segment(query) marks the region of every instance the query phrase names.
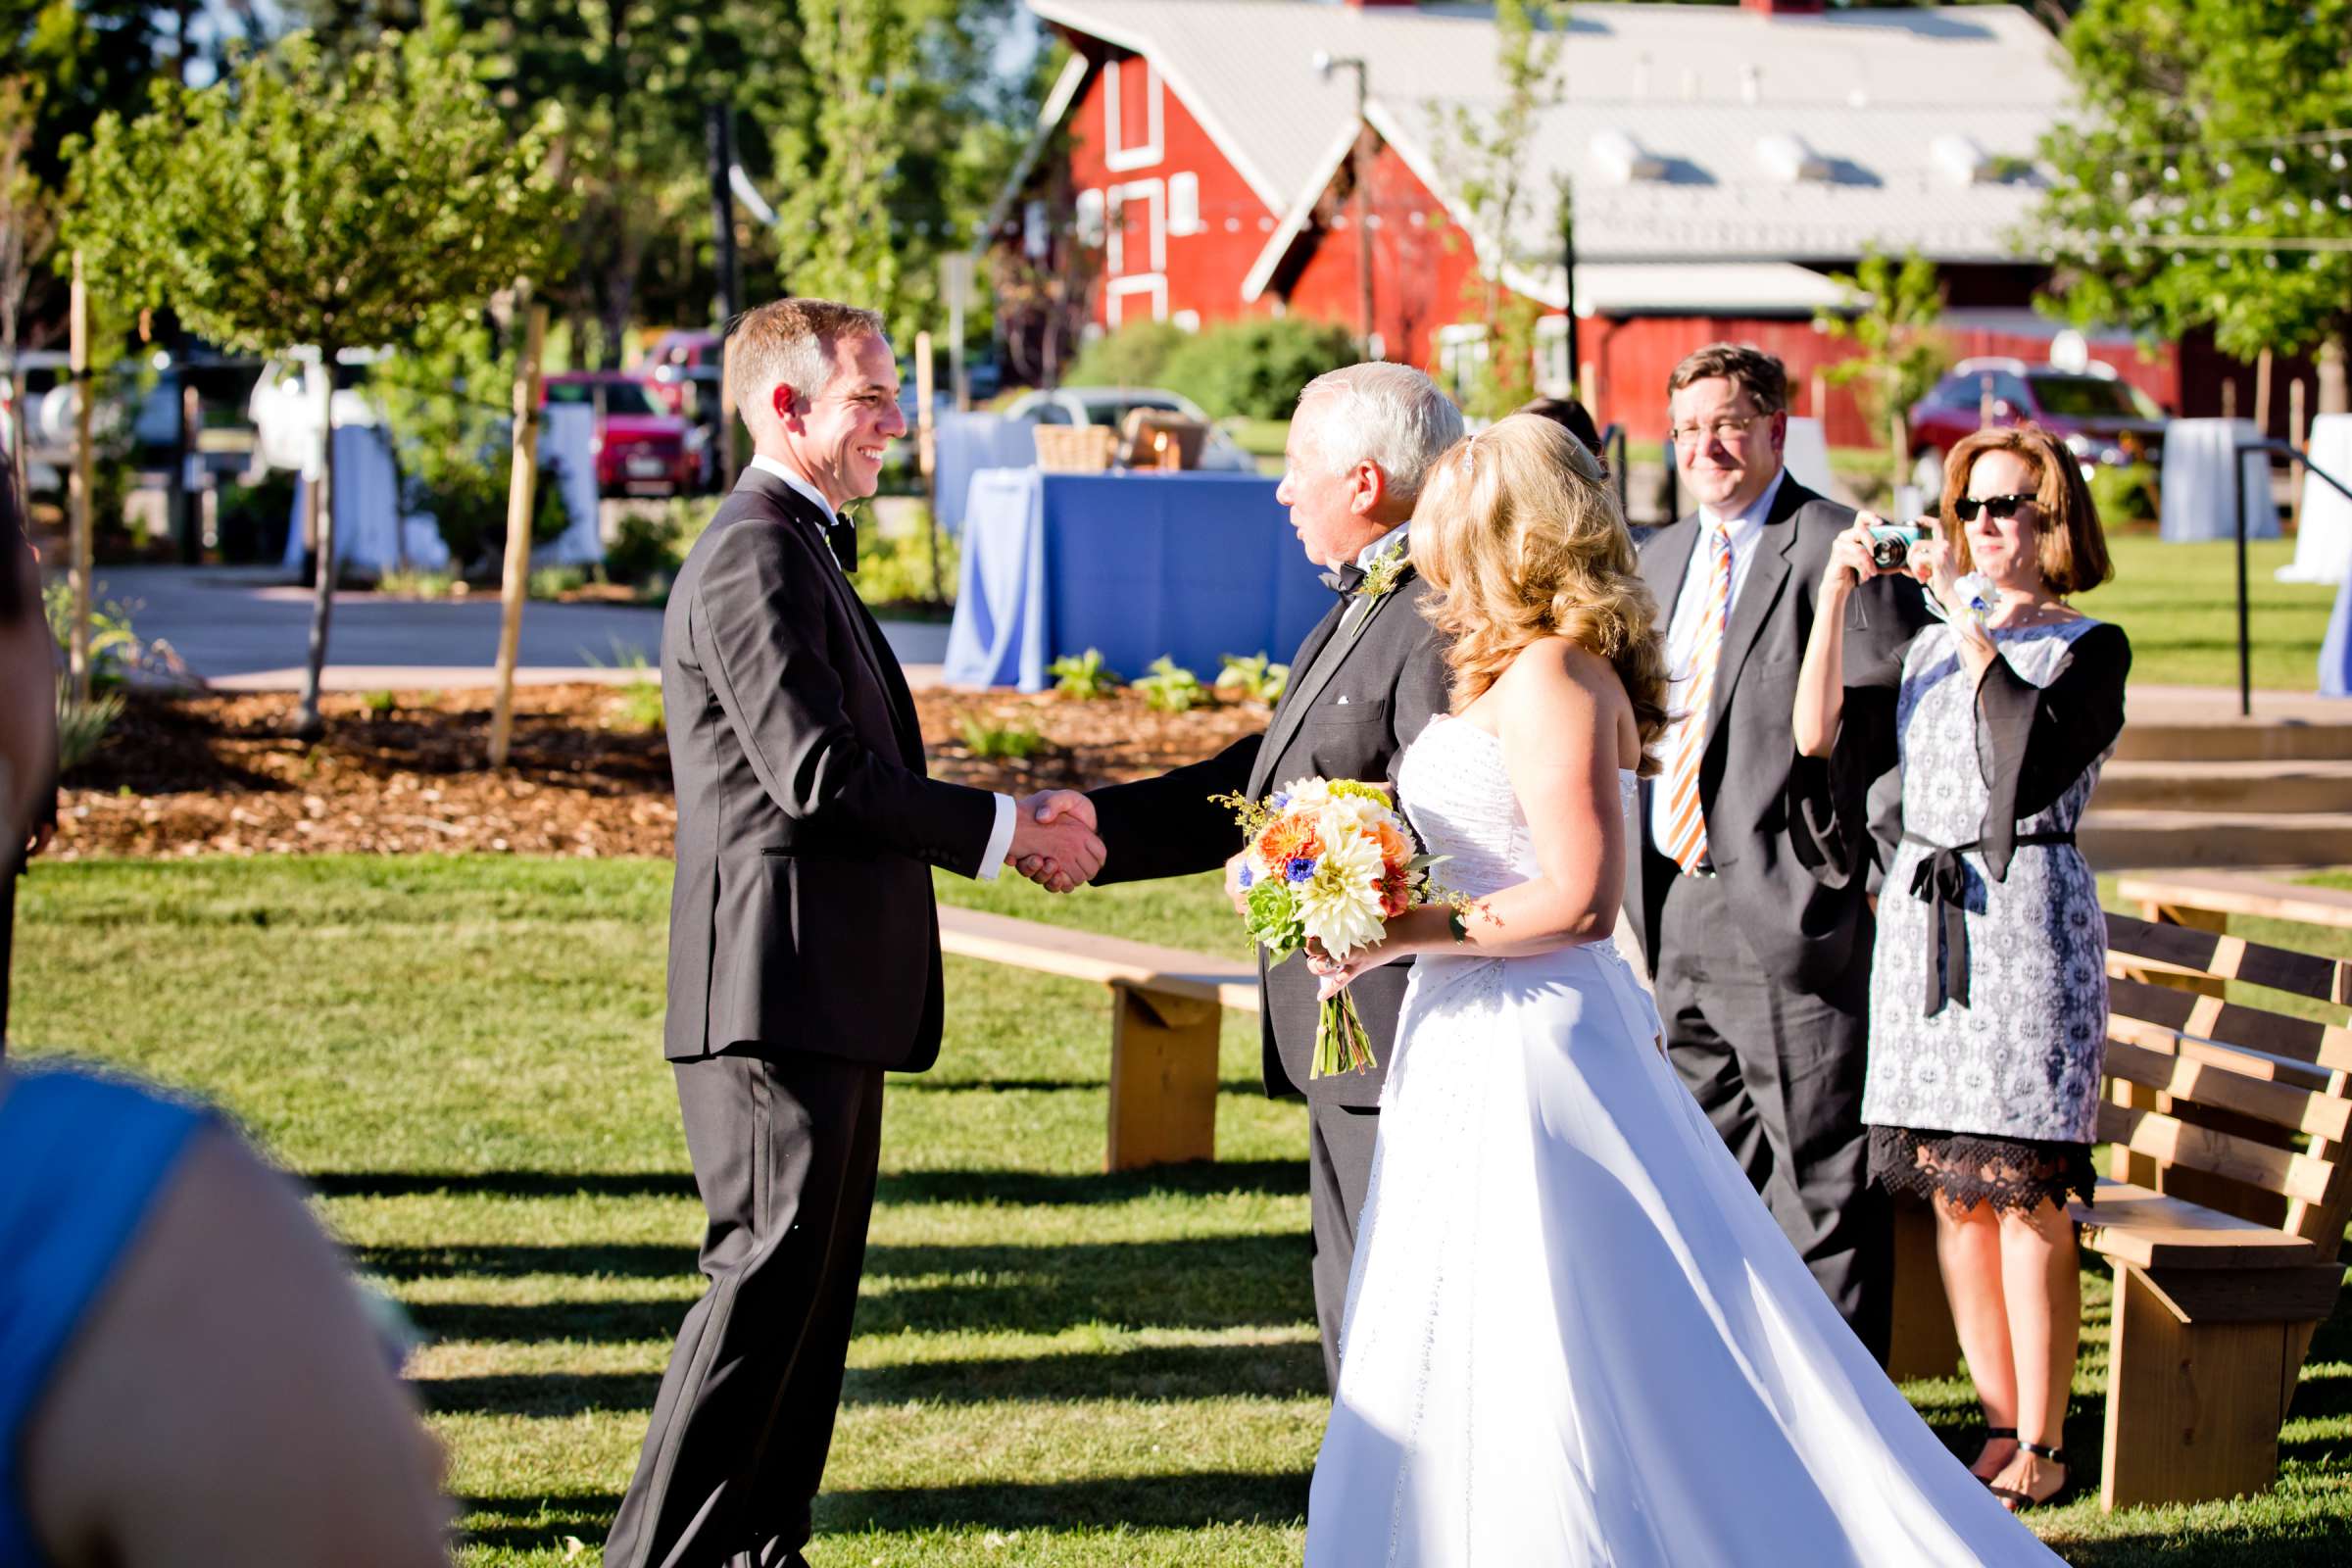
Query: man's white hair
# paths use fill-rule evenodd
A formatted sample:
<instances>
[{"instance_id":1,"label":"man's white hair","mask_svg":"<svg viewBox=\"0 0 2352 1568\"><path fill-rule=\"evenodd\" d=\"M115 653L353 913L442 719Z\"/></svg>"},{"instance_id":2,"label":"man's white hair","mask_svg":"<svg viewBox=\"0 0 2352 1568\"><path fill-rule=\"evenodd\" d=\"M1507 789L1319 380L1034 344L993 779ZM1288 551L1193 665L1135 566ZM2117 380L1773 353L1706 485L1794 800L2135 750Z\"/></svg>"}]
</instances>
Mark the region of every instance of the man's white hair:
<instances>
[{"instance_id":1,"label":"man's white hair","mask_svg":"<svg viewBox=\"0 0 2352 1568\"><path fill-rule=\"evenodd\" d=\"M1417 499L1425 474L1440 456L1464 436L1463 414L1428 374L1393 362L1365 362L1327 372L1307 384L1300 393L1296 416L1310 418L1311 444L1331 473L1344 474L1367 459L1381 470L1390 491L1407 505Z\"/></svg>"}]
</instances>

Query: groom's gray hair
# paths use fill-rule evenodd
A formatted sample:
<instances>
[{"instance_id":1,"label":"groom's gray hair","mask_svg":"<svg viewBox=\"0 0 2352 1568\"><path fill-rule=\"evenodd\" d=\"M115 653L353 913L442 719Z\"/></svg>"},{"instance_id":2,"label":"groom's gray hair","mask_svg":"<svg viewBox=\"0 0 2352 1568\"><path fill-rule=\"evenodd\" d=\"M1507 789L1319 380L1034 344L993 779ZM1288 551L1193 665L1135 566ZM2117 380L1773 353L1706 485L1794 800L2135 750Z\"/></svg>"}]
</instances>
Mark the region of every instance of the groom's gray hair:
<instances>
[{"instance_id":1,"label":"groom's gray hair","mask_svg":"<svg viewBox=\"0 0 2352 1568\"><path fill-rule=\"evenodd\" d=\"M1402 503L1415 501L1431 465L1465 434L1462 413L1430 376L1408 366L1388 362L1365 362L1326 372L1308 383L1300 392L1297 416L1306 416L1313 405L1312 438L1316 452L1331 473L1344 473L1367 459L1383 472L1388 488Z\"/></svg>"}]
</instances>

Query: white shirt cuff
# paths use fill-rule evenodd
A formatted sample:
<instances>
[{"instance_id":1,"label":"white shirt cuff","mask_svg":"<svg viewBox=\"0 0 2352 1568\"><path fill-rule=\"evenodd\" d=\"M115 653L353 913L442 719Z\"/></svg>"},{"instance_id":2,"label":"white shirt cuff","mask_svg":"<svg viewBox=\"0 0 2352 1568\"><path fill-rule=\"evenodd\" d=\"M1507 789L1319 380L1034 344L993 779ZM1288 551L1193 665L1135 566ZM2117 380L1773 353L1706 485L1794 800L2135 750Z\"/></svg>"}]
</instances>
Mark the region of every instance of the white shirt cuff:
<instances>
[{"instance_id":1,"label":"white shirt cuff","mask_svg":"<svg viewBox=\"0 0 2352 1568\"><path fill-rule=\"evenodd\" d=\"M1017 807L1010 796L1000 793L995 795L997 810L995 824L980 867L975 874L975 880L994 880L998 875L1009 851L1014 832Z\"/></svg>"}]
</instances>

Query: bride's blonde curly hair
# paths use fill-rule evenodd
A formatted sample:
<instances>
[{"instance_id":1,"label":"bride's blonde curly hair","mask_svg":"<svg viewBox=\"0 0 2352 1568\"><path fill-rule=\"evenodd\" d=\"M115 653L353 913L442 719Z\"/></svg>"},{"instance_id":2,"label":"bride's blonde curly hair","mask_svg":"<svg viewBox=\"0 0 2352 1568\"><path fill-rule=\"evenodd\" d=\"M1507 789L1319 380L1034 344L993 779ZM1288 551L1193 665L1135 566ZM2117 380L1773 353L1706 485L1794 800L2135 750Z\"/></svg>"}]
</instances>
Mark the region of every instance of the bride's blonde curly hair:
<instances>
[{"instance_id":1,"label":"bride's blonde curly hair","mask_svg":"<svg viewBox=\"0 0 2352 1568\"><path fill-rule=\"evenodd\" d=\"M1655 603L1638 573L1636 553L1616 497L1592 455L1556 422L1518 414L1455 444L1433 465L1413 515L1412 564L1436 591L1424 600L1423 613L1451 637L1452 706L1457 713L1491 687L1524 648L1546 636L1562 637L1612 663L1632 703L1642 744L1643 775L1657 771L1652 750L1665 727L1666 667Z\"/></svg>"}]
</instances>

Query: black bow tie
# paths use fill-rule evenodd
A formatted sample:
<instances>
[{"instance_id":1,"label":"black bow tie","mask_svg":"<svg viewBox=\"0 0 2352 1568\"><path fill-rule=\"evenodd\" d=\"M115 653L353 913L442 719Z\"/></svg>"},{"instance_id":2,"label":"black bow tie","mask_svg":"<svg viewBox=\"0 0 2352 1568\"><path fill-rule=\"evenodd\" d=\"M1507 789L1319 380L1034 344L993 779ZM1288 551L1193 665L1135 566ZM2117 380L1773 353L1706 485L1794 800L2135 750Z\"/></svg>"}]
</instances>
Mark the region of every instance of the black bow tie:
<instances>
[{"instance_id":1,"label":"black bow tie","mask_svg":"<svg viewBox=\"0 0 2352 1568\"><path fill-rule=\"evenodd\" d=\"M1363 567L1353 563L1343 563L1334 569L1320 575L1321 582L1336 593L1343 595L1352 594L1361 586L1367 574Z\"/></svg>"},{"instance_id":2,"label":"black bow tie","mask_svg":"<svg viewBox=\"0 0 2352 1568\"><path fill-rule=\"evenodd\" d=\"M857 568L857 533L855 523L845 516L835 514L825 526L826 540L845 573L855 574Z\"/></svg>"}]
</instances>

